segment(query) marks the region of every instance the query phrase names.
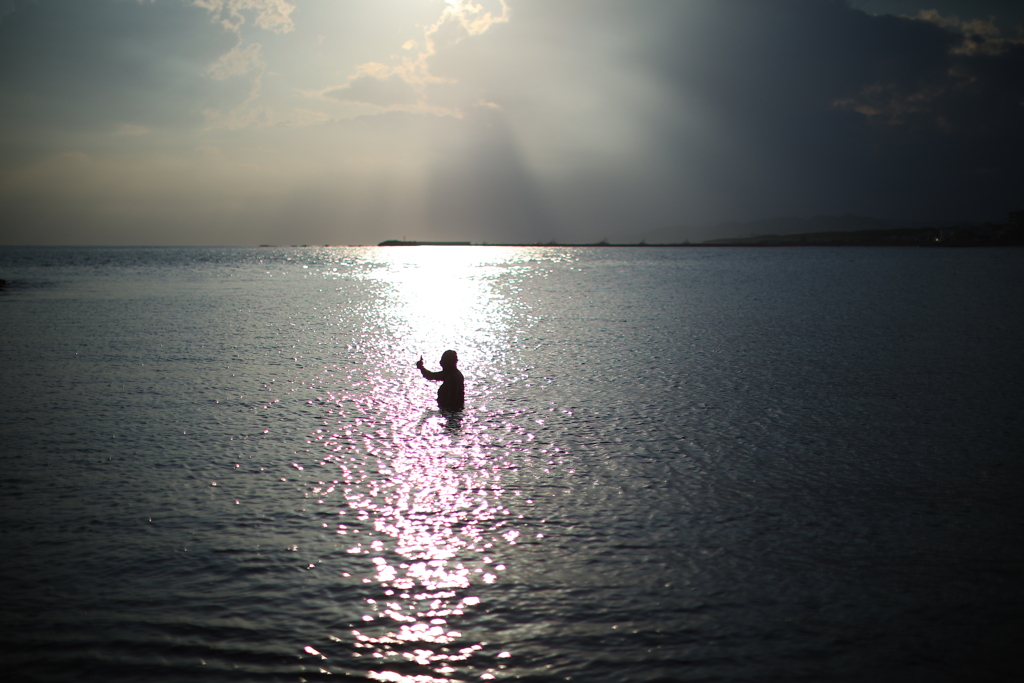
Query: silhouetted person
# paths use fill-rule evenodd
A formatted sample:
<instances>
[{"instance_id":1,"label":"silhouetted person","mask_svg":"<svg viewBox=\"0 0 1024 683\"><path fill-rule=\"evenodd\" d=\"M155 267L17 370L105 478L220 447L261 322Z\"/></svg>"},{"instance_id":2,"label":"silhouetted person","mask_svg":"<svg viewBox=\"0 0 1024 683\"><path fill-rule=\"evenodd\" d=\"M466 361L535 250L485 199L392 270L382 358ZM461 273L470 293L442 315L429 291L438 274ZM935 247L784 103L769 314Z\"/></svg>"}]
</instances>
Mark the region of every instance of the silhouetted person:
<instances>
[{"instance_id":1,"label":"silhouetted person","mask_svg":"<svg viewBox=\"0 0 1024 683\"><path fill-rule=\"evenodd\" d=\"M453 350L447 350L441 355L440 364L443 369L439 372L428 371L424 366L422 357L417 361L416 365L425 379L436 381L443 381L437 392L438 407L443 411L462 411L464 406L464 376L457 368L458 358L457 353Z\"/></svg>"}]
</instances>

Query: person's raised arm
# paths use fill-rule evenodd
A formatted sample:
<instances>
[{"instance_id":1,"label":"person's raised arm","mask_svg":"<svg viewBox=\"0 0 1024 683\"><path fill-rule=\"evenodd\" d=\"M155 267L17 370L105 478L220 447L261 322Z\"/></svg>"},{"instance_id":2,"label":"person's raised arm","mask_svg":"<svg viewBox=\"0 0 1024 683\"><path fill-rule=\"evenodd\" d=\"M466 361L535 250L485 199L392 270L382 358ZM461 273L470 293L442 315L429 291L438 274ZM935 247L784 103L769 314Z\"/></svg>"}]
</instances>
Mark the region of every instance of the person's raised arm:
<instances>
[{"instance_id":1,"label":"person's raised arm","mask_svg":"<svg viewBox=\"0 0 1024 683\"><path fill-rule=\"evenodd\" d=\"M444 380L445 376L443 370L440 372L433 372L426 369L424 365L422 357L414 364L419 370L424 378L430 380L439 381Z\"/></svg>"}]
</instances>

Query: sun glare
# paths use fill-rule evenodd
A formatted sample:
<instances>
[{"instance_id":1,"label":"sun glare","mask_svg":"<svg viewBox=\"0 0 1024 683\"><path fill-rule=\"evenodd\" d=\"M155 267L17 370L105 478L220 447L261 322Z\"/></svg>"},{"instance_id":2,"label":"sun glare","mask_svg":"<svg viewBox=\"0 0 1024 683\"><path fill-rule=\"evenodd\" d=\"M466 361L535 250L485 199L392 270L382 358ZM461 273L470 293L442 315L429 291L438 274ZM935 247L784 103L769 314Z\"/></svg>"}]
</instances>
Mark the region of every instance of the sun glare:
<instances>
[{"instance_id":1,"label":"sun glare","mask_svg":"<svg viewBox=\"0 0 1024 683\"><path fill-rule=\"evenodd\" d=\"M389 298L385 310L390 326L402 338L401 345L416 353L432 353L438 356L447 348L457 348L463 361L483 360L477 355L496 344L496 336L513 303L495 289L498 274L508 267L529 258L522 249L494 247L455 247L421 246L404 248L382 248L374 257L380 267L367 276L389 285ZM426 358L435 364L438 358Z\"/></svg>"},{"instance_id":2,"label":"sun glare","mask_svg":"<svg viewBox=\"0 0 1024 683\"><path fill-rule=\"evenodd\" d=\"M373 308L380 317L374 355L364 369L369 386L358 398L358 410L342 410L349 398L327 392L328 418L316 431L315 440L324 447L319 464L336 472L334 483L320 482L309 495L325 503L333 497L340 508L333 524L323 523L368 570L361 580L367 590L364 607L355 628L334 641L351 643L356 657L367 657L375 666L367 673L371 679L399 683L422 683L447 680L456 672L475 670L479 680L494 679L497 671L476 661L488 645L462 632L465 614L488 608L485 586L499 582L522 535L510 506L520 492L507 490L502 478L513 465L514 451L533 435L515 436L516 448L504 449L500 440L523 429L506 416L477 404L461 417L438 420L424 382L412 366L419 349L434 366L442 349L459 348L471 384L475 373L494 372L508 343L506 330L516 303L507 278L497 277L532 257L528 249L490 247L391 247L365 251L368 268L362 276L383 285ZM396 671L416 664L424 673L410 675Z\"/></svg>"}]
</instances>

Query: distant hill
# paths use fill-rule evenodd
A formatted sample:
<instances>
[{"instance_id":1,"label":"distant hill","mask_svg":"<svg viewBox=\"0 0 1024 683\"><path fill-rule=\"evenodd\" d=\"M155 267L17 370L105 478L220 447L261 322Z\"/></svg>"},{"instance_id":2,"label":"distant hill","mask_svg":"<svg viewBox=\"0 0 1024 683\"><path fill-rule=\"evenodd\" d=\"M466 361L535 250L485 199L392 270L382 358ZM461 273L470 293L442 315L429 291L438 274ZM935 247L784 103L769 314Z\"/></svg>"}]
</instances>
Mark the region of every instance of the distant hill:
<instances>
[{"instance_id":1,"label":"distant hill","mask_svg":"<svg viewBox=\"0 0 1024 683\"><path fill-rule=\"evenodd\" d=\"M763 235L747 237L728 238L706 241L700 246L914 246L947 247L1024 246L1024 226L1012 223L996 225L989 223L981 225L935 228L899 228L874 230L837 231Z\"/></svg>"},{"instance_id":2,"label":"distant hill","mask_svg":"<svg viewBox=\"0 0 1024 683\"><path fill-rule=\"evenodd\" d=\"M889 230L893 227L884 220L850 214L841 216L821 215L809 218L793 217L778 217L746 222L725 222L711 227L673 226L650 231L633 236L624 236L613 241L617 243L637 243L642 241L648 244L678 244L686 242L695 243L728 238L743 238L760 235L769 235L884 230Z\"/></svg>"}]
</instances>

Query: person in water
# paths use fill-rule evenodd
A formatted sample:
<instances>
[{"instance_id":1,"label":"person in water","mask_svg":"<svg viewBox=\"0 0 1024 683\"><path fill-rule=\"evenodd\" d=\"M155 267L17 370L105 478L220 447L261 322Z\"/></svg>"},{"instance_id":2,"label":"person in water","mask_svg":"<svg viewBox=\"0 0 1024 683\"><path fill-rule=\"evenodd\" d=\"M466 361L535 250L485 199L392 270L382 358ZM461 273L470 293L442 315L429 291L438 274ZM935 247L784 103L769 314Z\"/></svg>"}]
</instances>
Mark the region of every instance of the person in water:
<instances>
[{"instance_id":1,"label":"person in water","mask_svg":"<svg viewBox=\"0 0 1024 683\"><path fill-rule=\"evenodd\" d=\"M415 363L424 378L434 381L443 381L437 392L438 407L443 411L461 411L464 406L464 377L457 367L458 359L457 353L453 350L447 350L441 355L440 364L442 369L439 373L426 370L422 357Z\"/></svg>"}]
</instances>

